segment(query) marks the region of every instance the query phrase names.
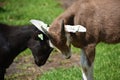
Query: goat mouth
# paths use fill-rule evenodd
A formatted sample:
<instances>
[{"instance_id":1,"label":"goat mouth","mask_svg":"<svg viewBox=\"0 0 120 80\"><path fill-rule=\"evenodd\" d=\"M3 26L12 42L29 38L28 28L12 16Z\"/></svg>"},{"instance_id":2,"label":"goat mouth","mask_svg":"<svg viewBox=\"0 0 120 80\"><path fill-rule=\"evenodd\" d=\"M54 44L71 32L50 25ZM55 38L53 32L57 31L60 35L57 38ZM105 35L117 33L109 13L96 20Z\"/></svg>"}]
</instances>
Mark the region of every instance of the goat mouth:
<instances>
[{"instance_id":1,"label":"goat mouth","mask_svg":"<svg viewBox=\"0 0 120 80\"><path fill-rule=\"evenodd\" d=\"M64 52L62 52L64 58L66 59L70 59L71 57L71 50Z\"/></svg>"},{"instance_id":2,"label":"goat mouth","mask_svg":"<svg viewBox=\"0 0 120 80\"><path fill-rule=\"evenodd\" d=\"M64 55L65 59L70 59L72 57L70 56L65 56Z\"/></svg>"},{"instance_id":3,"label":"goat mouth","mask_svg":"<svg viewBox=\"0 0 120 80\"><path fill-rule=\"evenodd\" d=\"M66 54L68 55L64 54L63 53L63 57L66 59L70 59L71 58L71 54Z\"/></svg>"}]
</instances>

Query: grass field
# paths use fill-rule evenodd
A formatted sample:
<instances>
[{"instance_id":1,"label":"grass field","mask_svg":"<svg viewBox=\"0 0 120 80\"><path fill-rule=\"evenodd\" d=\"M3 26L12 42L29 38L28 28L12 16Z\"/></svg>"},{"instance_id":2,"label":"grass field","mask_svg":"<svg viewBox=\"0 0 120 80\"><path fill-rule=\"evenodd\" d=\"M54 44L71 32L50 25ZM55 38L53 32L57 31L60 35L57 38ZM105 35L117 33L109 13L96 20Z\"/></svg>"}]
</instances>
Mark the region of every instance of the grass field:
<instances>
[{"instance_id":1,"label":"grass field","mask_svg":"<svg viewBox=\"0 0 120 80\"><path fill-rule=\"evenodd\" d=\"M59 0L0 0L0 1L3 5L0 8L0 22L12 25L25 25L30 24L29 20L32 19L39 19L44 21L49 24L62 12L63 12L63 9L61 8L59 3L57 1ZM103 44L105 43L101 43L97 46L96 51L96 56L94 64L95 64L94 69L95 67L94 72L95 80L120 80L120 44L113 45ZM36 79L37 80L81 80L81 75L80 68L78 67L72 67L70 68L64 68L56 69L46 72L41 76ZM79 51L78 50L74 48L73 49L73 50L75 53ZM26 51L27 52L23 54L25 54L28 52Z\"/></svg>"},{"instance_id":2,"label":"grass field","mask_svg":"<svg viewBox=\"0 0 120 80\"><path fill-rule=\"evenodd\" d=\"M58 5L60 4L55 2L57 1L53 0L21 0L23 1L19 0L4 0L0 1L3 2L3 6L4 7L0 8L0 22L2 22L14 25L19 25L30 24L29 21L31 19L39 19L45 21L47 23L51 23L51 20L52 22L54 18L64 10Z\"/></svg>"},{"instance_id":3,"label":"grass field","mask_svg":"<svg viewBox=\"0 0 120 80\"><path fill-rule=\"evenodd\" d=\"M94 65L95 63L94 69L95 67L94 71L94 74L95 80L119 80L120 78L120 44L114 45L110 45L102 43L101 43L97 46L96 51L97 51L95 60ZM81 79L81 75L80 68L78 67L74 67L65 69L61 68L63 69L58 69L47 72L41 77L38 79L36 80L83 80Z\"/></svg>"}]
</instances>

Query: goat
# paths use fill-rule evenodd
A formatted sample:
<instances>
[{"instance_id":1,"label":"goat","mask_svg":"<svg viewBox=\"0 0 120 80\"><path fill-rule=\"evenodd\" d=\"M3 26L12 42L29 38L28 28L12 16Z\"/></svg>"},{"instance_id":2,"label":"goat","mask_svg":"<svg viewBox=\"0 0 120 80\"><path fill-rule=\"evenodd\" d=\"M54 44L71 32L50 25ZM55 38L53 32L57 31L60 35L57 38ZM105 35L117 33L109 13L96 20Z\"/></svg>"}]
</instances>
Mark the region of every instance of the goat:
<instances>
[{"instance_id":1,"label":"goat","mask_svg":"<svg viewBox=\"0 0 120 80\"><path fill-rule=\"evenodd\" d=\"M82 50L80 61L81 66L82 70L82 79L85 80L92 80L94 79L93 75L93 71L95 55L95 49L96 45L100 42L104 42L109 44L113 44L118 43L120 42L120 0L78 0L78 1L74 3L66 10L59 16L54 20L48 30L46 30L42 25L41 28L44 32L49 38L51 43L65 55L69 58L71 56L70 53L70 44L72 44L74 46L82 49L81 52ZM81 25L85 27L86 28L86 32L66 32L65 30L65 26L63 25ZM63 21L65 22L61 24L61 21Z\"/></svg>"},{"instance_id":2,"label":"goat","mask_svg":"<svg viewBox=\"0 0 120 80\"><path fill-rule=\"evenodd\" d=\"M0 23L0 80L4 80L4 76L6 69L7 68L8 68L18 54L28 48L31 50L35 60L35 63L39 66L44 65L51 52L54 49L50 47L48 41L49 40L48 37L39 30L34 26L33 25L31 26L12 26ZM42 36L40 39L38 35L42 35Z\"/></svg>"}]
</instances>

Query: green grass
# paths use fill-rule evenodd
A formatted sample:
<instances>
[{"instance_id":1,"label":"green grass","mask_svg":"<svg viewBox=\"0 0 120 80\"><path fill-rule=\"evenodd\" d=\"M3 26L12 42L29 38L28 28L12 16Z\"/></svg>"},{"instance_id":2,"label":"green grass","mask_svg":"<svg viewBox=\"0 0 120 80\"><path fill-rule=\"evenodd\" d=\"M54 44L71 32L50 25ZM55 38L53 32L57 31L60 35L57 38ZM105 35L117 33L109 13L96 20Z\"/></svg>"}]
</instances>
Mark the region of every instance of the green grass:
<instances>
[{"instance_id":1,"label":"green grass","mask_svg":"<svg viewBox=\"0 0 120 80\"><path fill-rule=\"evenodd\" d=\"M96 80L109 80L107 79L112 80L119 80L120 78L120 44L113 45L103 44L99 44L97 47L97 52L95 62L95 76Z\"/></svg>"},{"instance_id":2,"label":"green grass","mask_svg":"<svg viewBox=\"0 0 120 80\"><path fill-rule=\"evenodd\" d=\"M13 25L25 25L30 24L29 20L32 19L37 19L42 20L49 24L60 14L63 10L60 6L58 2L55 2L58 0L0 0L0 2L4 3L4 6L0 7L0 22ZM95 80L119 80L120 78L120 44L114 45L109 45L101 43L97 46L96 51L96 56L94 64L95 64L94 69L95 67L94 72ZM81 80L81 72L79 67L72 67L70 68L66 68L54 69L50 71L46 72L41 76L36 79L39 80ZM28 50L25 50L21 56L23 56L29 53L32 53ZM79 53L79 50L75 48L72 47L74 53Z\"/></svg>"},{"instance_id":3,"label":"green grass","mask_svg":"<svg viewBox=\"0 0 120 80\"><path fill-rule=\"evenodd\" d=\"M80 73L81 75L80 68L78 67L72 66L74 67L68 68L62 69L64 68L55 69L46 73L44 73L44 75L37 79L35 80L81 80L79 78L81 77Z\"/></svg>"},{"instance_id":4,"label":"green grass","mask_svg":"<svg viewBox=\"0 0 120 80\"><path fill-rule=\"evenodd\" d=\"M0 22L3 22L9 24L15 25L19 25L30 24L29 21L31 19L39 19L45 21L47 23L51 23L56 16L61 12L64 10L60 8L60 4L58 3L54 0L21 0L23 1L19 0L5 0L1 2L5 3L3 4L5 5L1 8L0 9Z\"/></svg>"},{"instance_id":5,"label":"green grass","mask_svg":"<svg viewBox=\"0 0 120 80\"><path fill-rule=\"evenodd\" d=\"M101 43L97 46L96 51L96 56L94 64L95 64L94 67L94 74L95 80L119 80L120 78L120 62L119 64L120 58L120 44L114 45L110 45L102 43ZM80 67L71 67L73 68L65 69L67 68L63 69L64 68L60 69L57 69L43 73L45 74L41 76L43 77L38 77L40 78L36 80L81 80L81 74Z\"/></svg>"}]
</instances>

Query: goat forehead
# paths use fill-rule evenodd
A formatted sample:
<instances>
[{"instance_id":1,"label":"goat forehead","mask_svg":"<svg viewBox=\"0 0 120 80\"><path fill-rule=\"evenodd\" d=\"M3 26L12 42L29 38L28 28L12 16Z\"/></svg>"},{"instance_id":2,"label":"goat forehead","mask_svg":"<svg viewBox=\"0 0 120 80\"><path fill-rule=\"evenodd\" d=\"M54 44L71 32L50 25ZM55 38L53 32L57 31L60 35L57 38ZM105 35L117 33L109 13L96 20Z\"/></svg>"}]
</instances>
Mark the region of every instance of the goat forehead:
<instances>
[{"instance_id":1,"label":"goat forehead","mask_svg":"<svg viewBox=\"0 0 120 80\"><path fill-rule=\"evenodd\" d=\"M50 40L49 42L50 46L52 42L52 47L53 45L57 47L57 46L60 47L65 45L69 46L71 40L70 39L70 34L68 33L66 33L65 36L62 36L60 33L59 36L55 34L51 35L55 38L52 38L55 40Z\"/></svg>"}]
</instances>

